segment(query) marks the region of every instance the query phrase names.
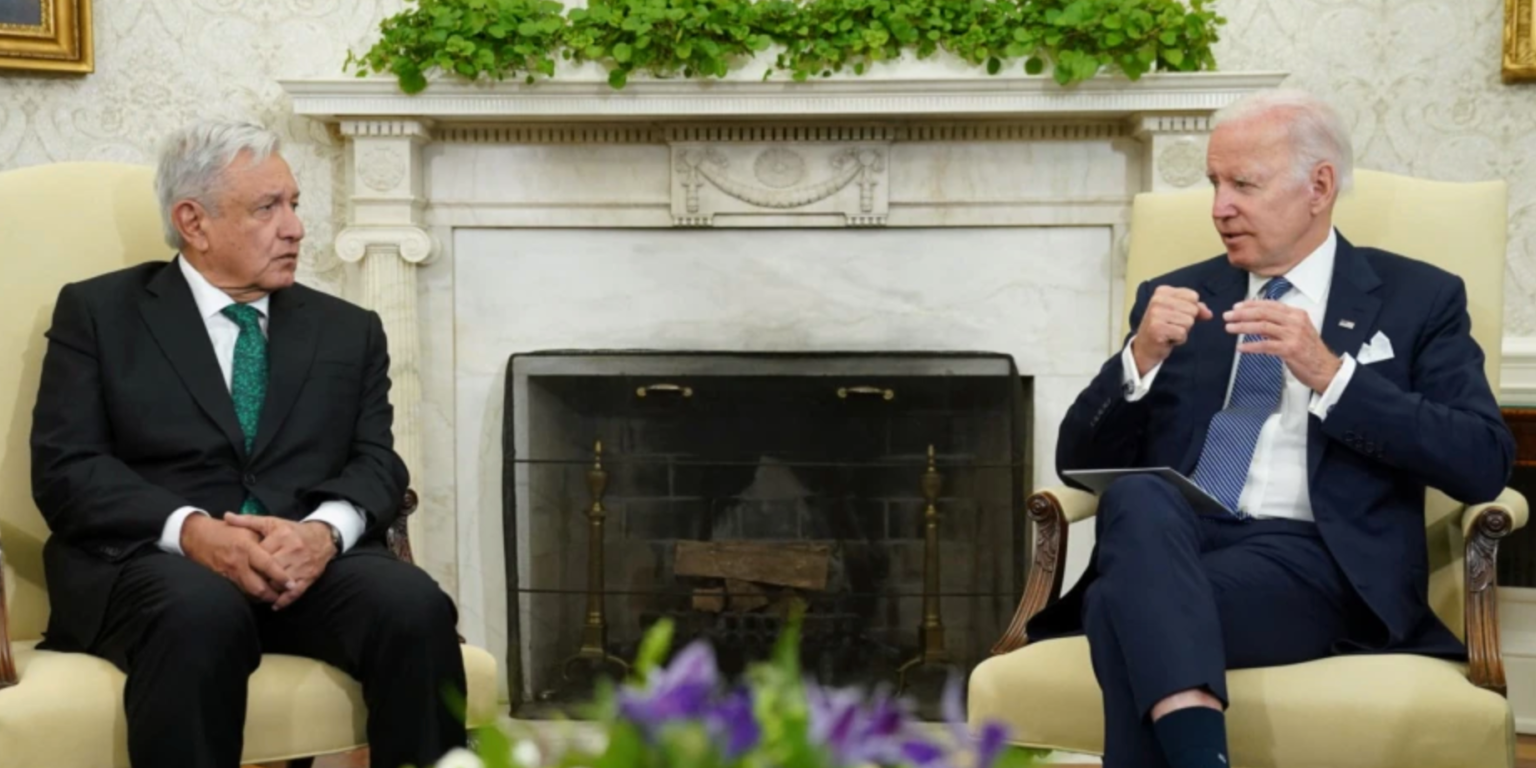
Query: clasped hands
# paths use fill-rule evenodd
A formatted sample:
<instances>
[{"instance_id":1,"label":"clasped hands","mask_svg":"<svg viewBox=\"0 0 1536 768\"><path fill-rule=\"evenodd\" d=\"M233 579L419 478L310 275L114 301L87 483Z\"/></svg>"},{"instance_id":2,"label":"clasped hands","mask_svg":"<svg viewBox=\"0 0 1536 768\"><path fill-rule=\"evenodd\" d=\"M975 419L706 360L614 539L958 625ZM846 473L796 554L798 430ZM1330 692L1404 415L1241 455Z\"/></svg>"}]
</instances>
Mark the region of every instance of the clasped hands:
<instances>
[{"instance_id":1,"label":"clasped hands","mask_svg":"<svg viewBox=\"0 0 1536 768\"><path fill-rule=\"evenodd\" d=\"M281 610L298 600L321 574L329 562L337 553L327 525L319 522L298 523L276 517L225 513L222 519L200 514L188 515L182 529L181 546L188 557L230 580L248 595Z\"/></svg>"},{"instance_id":2,"label":"clasped hands","mask_svg":"<svg viewBox=\"0 0 1536 768\"><path fill-rule=\"evenodd\" d=\"M1342 365L1342 360L1327 347L1305 311L1273 300L1242 301L1223 314L1226 332L1236 335L1259 335L1263 339L1239 344L1238 350L1245 354L1267 354L1279 357L1296 378L1318 393L1325 392ZM1189 332L1196 322L1213 319L1213 314L1194 290L1164 285L1157 288L1150 299L1132 344L1132 351L1140 376L1145 376L1188 339Z\"/></svg>"}]
</instances>

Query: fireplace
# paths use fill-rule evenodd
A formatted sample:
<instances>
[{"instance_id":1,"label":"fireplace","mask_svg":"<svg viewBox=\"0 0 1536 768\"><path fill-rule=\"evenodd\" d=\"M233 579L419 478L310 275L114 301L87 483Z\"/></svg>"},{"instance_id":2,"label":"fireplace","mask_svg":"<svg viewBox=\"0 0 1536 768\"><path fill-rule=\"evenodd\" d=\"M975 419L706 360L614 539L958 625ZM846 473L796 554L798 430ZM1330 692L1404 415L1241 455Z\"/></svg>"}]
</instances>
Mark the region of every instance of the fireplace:
<instances>
[{"instance_id":1,"label":"fireplace","mask_svg":"<svg viewBox=\"0 0 1536 768\"><path fill-rule=\"evenodd\" d=\"M697 638L712 640L728 672L765 657L790 611L803 610L803 651L809 670L828 683L900 686L933 711L946 676L968 671L1003 632L1017 600L1030 549L1021 505L1029 484L1030 385L1007 355L974 353L804 354L555 352L513 355L508 367L503 445L508 597L514 714L533 717L586 699L597 675L620 673L646 627L661 617L676 622L678 644Z\"/></svg>"},{"instance_id":2,"label":"fireplace","mask_svg":"<svg viewBox=\"0 0 1536 768\"><path fill-rule=\"evenodd\" d=\"M537 350L994 351L1009 356L1029 385L1028 482L1053 483L1056 429L1067 407L1123 339L1125 289L1122 250L1134 193L1200 185L1210 113L1255 89L1278 85L1284 73L1155 73L1130 81L1098 77L1070 89L1021 73L978 78L941 60L891 63L872 73L803 83L765 82L739 72L720 82L634 80L617 93L601 77L575 72L539 84L434 82L425 93L403 96L392 78L286 81L295 113L330 123L346 143L346 227L336 235L336 253L358 273L356 300L379 313L388 334L397 448L409 465L422 505L410 523L417 560L457 601L462 635L495 655L512 700L521 700L527 675L508 653L533 639L509 607L520 538L507 531L505 432L508 356ZM594 437L572 447L569 512L579 528ZM1063 579L1069 586L1082 570L1094 539L1091 522L1071 534ZM898 469L907 521L926 460L913 452ZM610 484L620 490L618 444L607 438ZM953 493L943 444L934 442L946 493ZM620 536L624 512L604 524L607 538ZM728 589L723 581L689 584L689 610L695 589ZM718 596L730 617L733 594ZM946 632L956 623L945 603Z\"/></svg>"}]
</instances>

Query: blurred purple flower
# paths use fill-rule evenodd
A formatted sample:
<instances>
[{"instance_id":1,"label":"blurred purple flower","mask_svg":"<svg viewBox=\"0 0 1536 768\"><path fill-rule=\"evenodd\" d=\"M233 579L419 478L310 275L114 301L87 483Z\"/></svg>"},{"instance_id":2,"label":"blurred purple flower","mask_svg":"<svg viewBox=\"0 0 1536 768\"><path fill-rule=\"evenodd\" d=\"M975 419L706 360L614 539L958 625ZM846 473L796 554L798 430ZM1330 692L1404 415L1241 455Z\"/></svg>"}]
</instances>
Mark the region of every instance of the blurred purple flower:
<instances>
[{"instance_id":1,"label":"blurred purple flower","mask_svg":"<svg viewBox=\"0 0 1536 768\"><path fill-rule=\"evenodd\" d=\"M734 759L755 746L760 736L760 729L754 713L751 694L745 689L737 689L721 696L719 675L713 650L705 641L696 641L679 652L668 666L652 673L644 688L624 687L618 694L619 716L637 725L647 737L653 739L665 724L682 720L702 723L728 759Z\"/></svg>"},{"instance_id":2,"label":"blurred purple flower","mask_svg":"<svg viewBox=\"0 0 1536 768\"><path fill-rule=\"evenodd\" d=\"M972 734L967 724L962 703L962 677L955 675L948 679L941 702L944 717L950 727L954 743L952 754L969 752L974 756L969 764L975 768L990 768L1002 750L1008 735L1006 726L996 721L989 721L983 725L979 733Z\"/></svg>"},{"instance_id":3,"label":"blurred purple flower","mask_svg":"<svg viewBox=\"0 0 1536 768\"><path fill-rule=\"evenodd\" d=\"M644 689L626 687L618 693L619 714L638 725L649 734L665 722L681 719L701 718L708 709L718 684L718 673L712 648L704 641L696 641L679 652L671 664L652 673Z\"/></svg>"},{"instance_id":4,"label":"blurred purple flower","mask_svg":"<svg viewBox=\"0 0 1536 768\"><path fill-rule=\"evenodd\" d=\"M905 703L883 691L876 691L867 698L856 689L826 689L807 681L805 687L810 719L810 738L827 749L836 766L891 765L907 759L904 747L908 742L920 741L913 729L913 719Z\"/></svg>"},{"instance_id":5,"label":"blurred purple flower","mask_svg":"<svg viewBox=\"0 0 1536 768\"><path fill-rule=\"evenodd\" d=\"M724 742L723 754L728 759L735 759L756 745L762 733L753 709L753 702L750 692L739 687L718 701L713 711L707 715L707 727L718 742Z\"/></svg>"}]
</instances>

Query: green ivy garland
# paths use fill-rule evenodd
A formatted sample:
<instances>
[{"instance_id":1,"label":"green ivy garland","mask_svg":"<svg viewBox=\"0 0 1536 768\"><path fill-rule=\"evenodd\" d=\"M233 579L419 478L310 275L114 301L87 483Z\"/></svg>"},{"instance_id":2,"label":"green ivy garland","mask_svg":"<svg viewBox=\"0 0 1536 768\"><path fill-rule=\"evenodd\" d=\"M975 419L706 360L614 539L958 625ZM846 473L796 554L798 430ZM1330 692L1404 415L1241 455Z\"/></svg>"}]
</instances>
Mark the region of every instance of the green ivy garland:
<instances>
[{"instance_id":1,"label":"green ivy garland","mask_svg":"<svg viewBox=\"0 0 1536 768\"><path fill-rule=\"evenodd\" d=\"M861 75L875 62L892 60L909 50L924 59L942 49L993 75L1022 58L1025 72L1039 75L1049 67L1056 82L1067 85L1085 80L1107 67L1134 80L1154 68L1163 71L1193 71L1216 68L1211 48L1225 19L1207 8L1216 0L758 0L591 0L585 8L568 8L554 0L414 0L415 6L382 21L380 39L361 56L350 52L345 63L363 77L370 72L395 74L403 91L414 94L427 88L427 73L438 70L472 79L553 76L557 59L598 62L608 70L611 87L623 88L634 71L657 77L719 77L776 44L782 49L766 76L781 70L799 81L849 69Z\"/></svg>"}]
</instances>

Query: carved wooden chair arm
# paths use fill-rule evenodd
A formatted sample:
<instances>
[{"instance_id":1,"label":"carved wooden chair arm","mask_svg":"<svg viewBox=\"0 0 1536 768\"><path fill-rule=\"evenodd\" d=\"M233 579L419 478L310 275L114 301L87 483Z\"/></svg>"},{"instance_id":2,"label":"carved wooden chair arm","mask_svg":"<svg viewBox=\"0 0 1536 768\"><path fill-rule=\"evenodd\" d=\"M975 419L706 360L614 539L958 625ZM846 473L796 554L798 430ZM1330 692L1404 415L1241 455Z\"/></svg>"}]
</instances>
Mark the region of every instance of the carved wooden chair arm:
<instances>
[{"instance_id":1,"label":"carved wooden chair arm","mask_svg":"<svg viewBox=\"0 0 1536 768\"><path fill-rule=\"evenodd\" d=\"M1506 696L1507 689L1501 654L1498 617L1498 593L1496 582L1497 551L1499 540L1527 524L1529 512L1527 500L1517 491L1506 489L1497 499L1488 503L1469 506L1463 514L1461 523L1465 538L1465 581L1467 593L1465 603L1466 642L1469 659L1468 675L1471 682L1480 687Z\"/></svg>"},{"instance_id":2,"label":"carved wooden chair arm","mask_svg":"<svg viewBox=\"0 0 1536 768\"><path fill-rule=\"evenodd\" d=\"M4 558L3 547L0 547L0 691L19 682L10 640L4 569Z\"/></svg>"},{"instance_id":3,"label":"carved wooden chair arm","mask_svg":"<svg viewBox=\"0 0 1536 768\"><path fill-rule=\"evenodd\" d=\"M397 558L405 562L415 564L408 534L408 517L416 511L419 504L418 494L413 490L408 488L405 492L401 507L395 520L386 533L386 541L389 548Z\"/></svg>"},{"instance_id":4,"label":"carved wooden chair arm","mask_svg":"<svg viewBox=\"0 0 1536 768\"><path fill-rule=\"evenodd\" d=\"M1025 632L1026 624L1035 614L1061 595L1069 527L1071 523L1090 518L1096 513L1098 500L1093 494L1060 485L1033 493L1026 501L1027 512L1036 527L1035 550L1023 595L1007 630L991 649L993 655L1005 654L1022 647L1028 642Z\"/></svg>"}]
</instances>

